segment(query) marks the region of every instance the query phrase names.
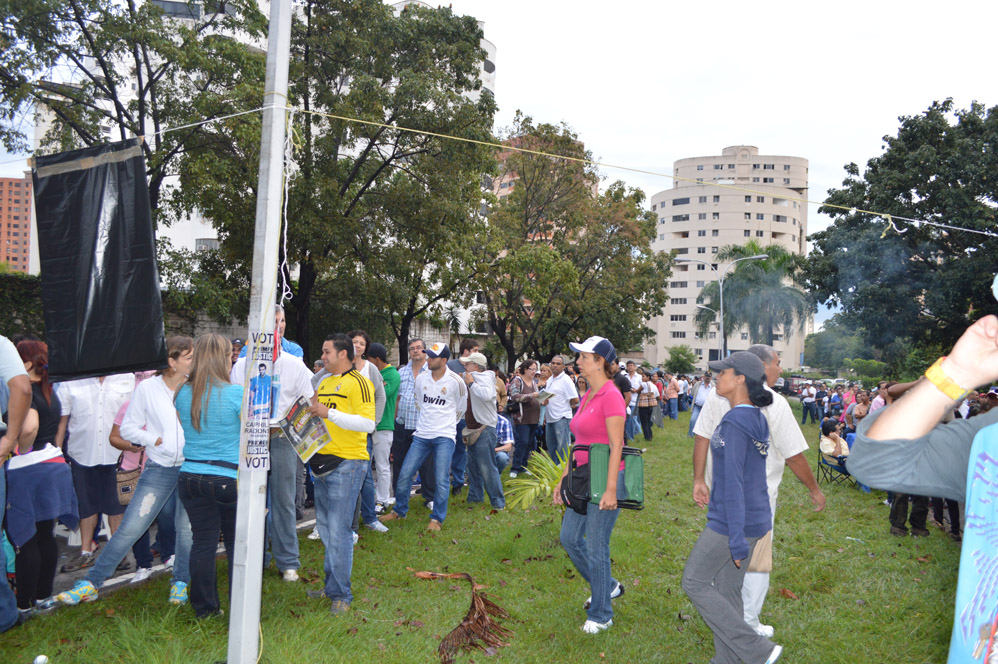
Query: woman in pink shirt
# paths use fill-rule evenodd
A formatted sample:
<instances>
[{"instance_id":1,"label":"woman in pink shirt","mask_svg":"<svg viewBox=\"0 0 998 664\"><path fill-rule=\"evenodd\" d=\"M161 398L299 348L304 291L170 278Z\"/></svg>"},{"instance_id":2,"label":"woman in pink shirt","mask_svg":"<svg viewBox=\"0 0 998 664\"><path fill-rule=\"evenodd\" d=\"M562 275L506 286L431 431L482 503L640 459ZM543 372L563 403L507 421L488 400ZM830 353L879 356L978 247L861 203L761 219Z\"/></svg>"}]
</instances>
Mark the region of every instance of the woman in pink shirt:
<instances>
[{"instance_id":1,"label":"woman in pink shirt","mask_svg":"<svg viewBox=\"0 0 998 664\"><path fill-rule=\"evenodd\" d=\"M610 449L606 487L598 506L589 503L586 514L580 514L571 509L565 509L560 537L561 542L581 576L590 584L591 596L584 605L587 611L587 619L582 627L583 632L594 634L607 629L613 625L611 600L624 592L623 585L612 577L609 544L613 527L619 515L617 501L624 488L622 455L626 409L623 397L612 381L613 374L609 364L617 358L613 345L605 338L593 336L581 343L573 343L569 346L580 355L578 362L580 372L590 386L569 426L579 445L608 445ZM588 452L578 451L575 459L579 466L588 463ZM559 491L554 496L554 504L564 504ZM567 465L562 482L569 472Z\"/></svg>"}]
</instances>

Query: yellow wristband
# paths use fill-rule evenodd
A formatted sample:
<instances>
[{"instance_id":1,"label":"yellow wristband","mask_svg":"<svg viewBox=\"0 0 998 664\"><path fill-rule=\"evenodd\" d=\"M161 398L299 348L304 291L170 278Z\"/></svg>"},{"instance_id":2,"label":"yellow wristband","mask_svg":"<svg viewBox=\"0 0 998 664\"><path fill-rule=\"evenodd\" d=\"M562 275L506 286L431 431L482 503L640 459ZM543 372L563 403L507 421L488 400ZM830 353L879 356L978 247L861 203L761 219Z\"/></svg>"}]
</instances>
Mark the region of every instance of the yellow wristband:
<instances>
[{"instance_id":1,"label":"yellow wristband","mask_svg":"<svg viewBox=\"0 0 998 664\"><path fill-rule=\"evenodd\" d=\"M946 355L938 359L935 363L926 370L924 375L929 382L951 399L957 401L966 397L970 390L957 385L950 377L945 374L941 367L942 362L946 359Z\"/></svg>"}]
</instances>

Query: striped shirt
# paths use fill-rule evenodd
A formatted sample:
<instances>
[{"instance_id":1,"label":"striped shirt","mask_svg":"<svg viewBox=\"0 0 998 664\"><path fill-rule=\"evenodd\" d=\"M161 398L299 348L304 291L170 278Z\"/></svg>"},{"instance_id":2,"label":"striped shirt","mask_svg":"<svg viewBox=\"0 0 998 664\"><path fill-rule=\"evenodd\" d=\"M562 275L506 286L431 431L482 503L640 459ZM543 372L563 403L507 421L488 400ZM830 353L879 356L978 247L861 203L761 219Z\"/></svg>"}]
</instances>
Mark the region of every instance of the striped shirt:
<instances>
[{"instance_id":1,"label":"striped shirt","mask_svg":"<svg viewBox=\"0 0 998 664\"><path fill-rule=\"evenodd\" d=\"M417 412L415 401L415 376L413 372L411 361L399 369L400 383L398 394L399 400L396 415L396 422L402 424L404 429L411 430L416 429ZM425 361L420 372L428 371Z\"/></svg>"},{"instance_id":2,"label":"striped shirt","mask_svg":"<svg viewBox=\"0 0 998 664\"><path fill-rule=\"evenodd\" d=\"M496 426L497 441L496 446L497 448L506 444L514 444L514 436L511 422L506 416L499 414Z\"/></svg>"}]
</instances>

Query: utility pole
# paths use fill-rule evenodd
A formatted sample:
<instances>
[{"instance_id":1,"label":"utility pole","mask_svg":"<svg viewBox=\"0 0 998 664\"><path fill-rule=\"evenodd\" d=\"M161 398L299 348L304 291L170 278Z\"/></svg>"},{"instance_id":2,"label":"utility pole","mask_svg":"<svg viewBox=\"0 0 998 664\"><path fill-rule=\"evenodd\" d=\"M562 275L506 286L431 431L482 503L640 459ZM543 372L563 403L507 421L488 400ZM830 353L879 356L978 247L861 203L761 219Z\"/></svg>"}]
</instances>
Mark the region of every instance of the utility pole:
<instances>
[{"instance_id":1,"label":"utility pole","mask_svg":"<svg viewBox=\"0 0 998 664\"><path fill-rule=\"evenodd\" d=\"M290 39L292 16L291 0L271 0L260 161L250 300L249 328L250 334L246 363L247 377L264 363L269 377L273 376L275 318L274 307L278 291L278 247L280 234L288 87ZM269 463L269 443L270 381L267 381L266 413L249 399L249 389L244 392L238 483L238 499L235 548L233 560L227 664L253 664L258 659L267 478Z\"/></svg>"}]
</instances>

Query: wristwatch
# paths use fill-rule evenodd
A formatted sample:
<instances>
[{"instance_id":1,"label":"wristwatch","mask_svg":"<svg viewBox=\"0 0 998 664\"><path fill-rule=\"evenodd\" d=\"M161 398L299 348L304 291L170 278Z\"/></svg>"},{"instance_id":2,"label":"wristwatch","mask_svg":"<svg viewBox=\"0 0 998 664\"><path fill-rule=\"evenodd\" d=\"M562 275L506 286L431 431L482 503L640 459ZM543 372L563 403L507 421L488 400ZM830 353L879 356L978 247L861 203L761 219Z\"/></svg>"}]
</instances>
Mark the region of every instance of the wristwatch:
<instances>
[{"instance_id":1,"label":"wristwatch","mask_svg":"<svg viewBox=\"0 0 998 664\"><path fill-rule=\"evenodd\" d=\"M965 389L954 382L943 370L941 365L947 356L942 356L932 365L925 372L925 378L948 397L956 401L961 400L969 394L970 389Z\"/></svg>"}]
</instances>

